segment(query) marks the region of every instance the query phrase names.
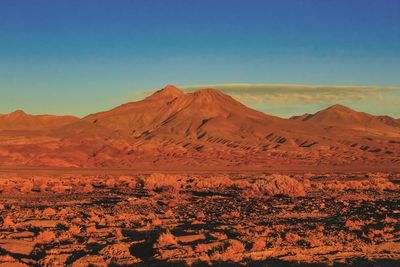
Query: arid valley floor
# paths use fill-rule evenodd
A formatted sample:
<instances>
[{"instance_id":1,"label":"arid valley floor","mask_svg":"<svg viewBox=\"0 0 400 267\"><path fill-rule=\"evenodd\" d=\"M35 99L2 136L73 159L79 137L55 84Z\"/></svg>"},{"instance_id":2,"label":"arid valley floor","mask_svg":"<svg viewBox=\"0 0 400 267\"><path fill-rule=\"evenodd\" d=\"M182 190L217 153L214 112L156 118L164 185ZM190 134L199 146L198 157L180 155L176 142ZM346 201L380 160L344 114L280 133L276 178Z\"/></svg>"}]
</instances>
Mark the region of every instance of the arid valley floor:
<instances>
[{"instance_id":1,"label":"arid valley floor","mask_svg":"<svg viewBox=\"0 0 400 267\"><path fill-rule=\"evenodd\" d=\"M104 173L62 174L1 173L0 184L0 266L186 266L228 265L275 266L398 266L400 261L400 173L316 173L278 174L258 172L254 173L139 173L127 175Z\"/></svg>"}]
</instances>

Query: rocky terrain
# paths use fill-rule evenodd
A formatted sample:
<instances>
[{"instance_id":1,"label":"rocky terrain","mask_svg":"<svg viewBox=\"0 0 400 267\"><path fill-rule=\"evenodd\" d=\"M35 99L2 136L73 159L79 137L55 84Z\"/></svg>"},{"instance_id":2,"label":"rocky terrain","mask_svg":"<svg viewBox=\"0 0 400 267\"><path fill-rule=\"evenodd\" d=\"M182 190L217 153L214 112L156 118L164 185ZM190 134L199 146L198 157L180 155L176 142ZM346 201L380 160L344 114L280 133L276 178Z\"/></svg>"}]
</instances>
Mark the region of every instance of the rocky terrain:
<instances>
[{"instance_id":1,"label":"rocky terrain","mask_svg":"<svg viewBox=\"0 0 400 267\"><path fill-rule=\"evenodd\" d=\"M184 174L140 173L127 175L115 174L111 172L100 174L63 174L1 173L0 182L0 266L194 266L220 265L283 266L399 266L400 262L400 185L400 173L306 173L300 174L242 173L218 174L198 173Z\"/></svg>"}]
</instances>

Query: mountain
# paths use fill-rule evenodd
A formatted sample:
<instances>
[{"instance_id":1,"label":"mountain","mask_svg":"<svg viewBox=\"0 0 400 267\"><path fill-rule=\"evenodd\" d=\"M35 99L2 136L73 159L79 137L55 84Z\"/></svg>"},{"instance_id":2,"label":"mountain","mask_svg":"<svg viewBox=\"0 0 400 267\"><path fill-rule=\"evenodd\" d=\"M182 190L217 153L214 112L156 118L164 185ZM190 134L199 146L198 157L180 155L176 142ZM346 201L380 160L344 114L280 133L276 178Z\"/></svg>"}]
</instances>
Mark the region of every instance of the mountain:
<instances>
[{"instance_id":1,"label":"mountain","mask_svg":"<svg viewBox=\"0 0 400 267\"><path fill-rule=\"evenodd\" d=\"M9 114L0 114L0 131L5 130L26 130L30 131L45 130L54 129L74 122L79 120L79 118L72 116L66 116L44 115L32 115L28 114L21 110L17 110Z\"/></svg>"},{"instance_id":2,"label":"mountain","mask_svg":"<svg viewBox=\"0 0 400 267\"><path fill-rule=\"evenodd\" d=\"M246 107L229 96L213 89L205 89L192 93L184 93L174 86L168 86L141 101L124 104L111 110L90 115L75 123L66 127L81 133L88 133L87 129L91 129L92 134L94 132L123 137L127 138L131 137L136 138L144 137L148 140L160 135L168 135L180 137L185 137L189 136L194 137L206 134L206 130L215 131L225 131L224 135L235 135L235 131L239 134L247 128L252 127L255 121L259 124L264 125L271 121L279 121L281 119L261 113Z\"/></svg>"},{"instance_id":3,"label":"mountain","mask_svg":"<svg viewBox=\"0 0 400 267\"><path fill-rule=\"evenodd\" d=\"M171 85L169 85L141 101L127 103L110 110L89 115L79 121L59 130L60 133L90 135L88 136L95 135L113 137L123 137L128 138L136 134L141 131L142 132L152 127L164 114L162 109L165 109L165 106L169 106L171 102L178 97L185 94L177 88Z\"/></svg>"},{"instance_id":4,"label":"mountain","mask_svg":"<svg viewBox=\"0 0 400 267\"><path fill-rule=\"evenodd\" d=\"M40 166L94 168L124 168L146 170L165 169L174 170L195 169L199 170L268 169L276 169L355 168L369 168L373 167L386 168L398 168L400 161L400 136L394 122L388 117L377 117L364 113L357 112L342 106L337 105L314 114L309 114L293 119L285 119L268 115L245 106L231 97L212 88L208 88L186 94L174 86L169 85L140 101L126 103L110 110L89 115L81 119L74 119L58 127L48 127L49 131L21 131L8 136L4 131L0 137L0 166ZM32 128L42 128L32 124Z\"/></svg>"},{"instance_id":5,"label":"mountain","mask_svg":"<svg viewBox=\"0 0 400 267\"><path fill-rule=\"evenodd\" d=\"M143 100L124 104L108 111L92 114L77 122L60 129L58 133L70 135L95 136L106 138L119 138L142 145L150 143L158 144L162 143L177 144L184 143L186 147L209 147L218 146L222 143L234 146L258 146L263 143L269 143L274 142L280 138L282 134L289 135L297 134L303 136L326 131L317 124L305 127L302 123L288 120L268 115L245 106L231 97L214 89L207 88L191 93L184 93L177 88L170 85L158 91Z\"/></svg>"},{"instance_id":6,"label":"mountain","mask_svg":"<svg viewBox=\"0 0 400 267\"><path fill-rule=\"evenodd\" d=\"M292 117L291 119L307 122L315 122L330 126L336 126L344 128L349 128L374 134L381 134L399 136L400 132L400 123L396 120L388 116L376 116L363 112L358 112L342 105L336 104L320 111L314 114L306 114L299 116Z\"/></svg>"}]
</instances>

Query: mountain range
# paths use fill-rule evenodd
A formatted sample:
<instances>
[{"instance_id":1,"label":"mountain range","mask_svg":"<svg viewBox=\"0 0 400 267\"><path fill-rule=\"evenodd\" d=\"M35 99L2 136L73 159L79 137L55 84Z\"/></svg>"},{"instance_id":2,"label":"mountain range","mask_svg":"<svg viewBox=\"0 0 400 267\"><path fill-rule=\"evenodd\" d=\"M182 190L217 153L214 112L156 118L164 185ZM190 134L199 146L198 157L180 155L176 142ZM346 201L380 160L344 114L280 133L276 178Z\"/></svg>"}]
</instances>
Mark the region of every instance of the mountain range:
<instances>
[{"instance_id":1,"label":"mountain range","mask_svg":"<svg viewBox=\"0 0 400 267\"><path fill-rule=\"evenodd\" d=\"M72 116L67 116L45 115L30 115L21 110L17 110L9 114L4 115L0 114L0 131L9 130L20 130L24 131L39 130L45 130L55 129L62 126L75 122L79 120L79 118Z\"/></svg>"},{"instance_id":2,"label":"mountain range","mask_svg":"<svg viewBox=\"0 0 400 267\"><path fill-rule=\"evenodd\" d=\"M69 116L31 115L18 111L5 115L0 115L0 166L17 167L35 166L42 167L109 168L149 169L192 170L277 169L341 169L397 169L400 164L400 120L385 116L376 116L362 112L358 112L341 105L335 105L314 114L306 114L285 119L265 114L247 107L229 96L214 89L204 89L191 93L185 93L174 86L169 85L140 101L127 103L110 110L89 115L83 118Z\"/></svg>"}]
</instances>

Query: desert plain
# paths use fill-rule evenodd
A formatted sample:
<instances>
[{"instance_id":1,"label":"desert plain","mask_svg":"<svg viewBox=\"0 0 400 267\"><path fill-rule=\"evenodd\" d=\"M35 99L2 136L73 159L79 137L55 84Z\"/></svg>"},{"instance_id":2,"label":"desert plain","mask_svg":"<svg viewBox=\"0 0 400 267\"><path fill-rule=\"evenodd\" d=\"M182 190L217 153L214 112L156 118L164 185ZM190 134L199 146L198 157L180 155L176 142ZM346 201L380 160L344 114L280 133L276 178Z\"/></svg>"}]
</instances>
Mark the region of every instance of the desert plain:
<instances>
[{"instance_id":1,"label":"desert plain","mask_svg":"<svg viewBox=\"0 0 400 267\"><path fill-rule=\"evenodd\" d=\"M2 173L0 181L1 191L1 207L0 266L205 266L209 265L236 266L240 265L263 266L395 266L400 259L399 226L400 175L391 173L352 173L340 174L328 173L278 174L257 172L237 173L154 173L123 175L106 173L99 174L51 174L39 175Z\"/></svg>"}]
</instances>

